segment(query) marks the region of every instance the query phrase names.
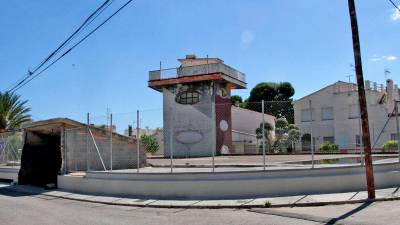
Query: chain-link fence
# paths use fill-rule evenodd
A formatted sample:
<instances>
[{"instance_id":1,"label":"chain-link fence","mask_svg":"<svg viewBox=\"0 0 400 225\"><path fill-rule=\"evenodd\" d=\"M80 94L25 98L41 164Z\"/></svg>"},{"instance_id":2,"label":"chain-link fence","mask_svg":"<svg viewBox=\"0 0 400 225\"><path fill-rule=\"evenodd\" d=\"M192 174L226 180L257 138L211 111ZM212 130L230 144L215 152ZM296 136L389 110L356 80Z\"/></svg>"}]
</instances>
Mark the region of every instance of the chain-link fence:
<instances>
[{"instance_id":1,"label":"chain-link fence","mask_svg":"<svg viewBox=\"0 0 400 225\"><path fill-rule=\"evenodd\" d=\"M4 133L0 133L0 167L12 167L10 168L19 167L20 163L23 145L23 137L22 132L6 132Z\"/></svg>"},{"instance_id":2,"label":"chain-link fence","mask_svg":"<svg viewBox=\"0 0 400 225\"><path fill-rule=\"evenodd\" d=\"M334 163L339 161L346 164L362 163L363 148L361 123L358 105L350 104L333 104L316 100L298 101L268 101L233 103L228 99L216 98L216 102L206 102L198 103L195 96L191 95L181 99L173 99L173 101L182 103L165 104L164 108L140 110L129 113L112 113L102 116L89 116L87 122L80 127L65 130L66 171L121 170L133 172L143 172L154 171L158 172L191 171L213 171L239 168L264 169L270 166L286 166L296 164L310 166L317 164ZM388 115L383 107L379 110L371 108L370 118L371 140L373 144L373 153L388 154L387 156L376 156L376 160L397 156L389 155L398 152L397 142L398 136L395 107ZM345 157L349 159L340 161L336 159Z\"/></svg>"},{"instance_id":3,"label":"chain-link fence","mask_svg":"<svg viewBox=\"0 0 400 225\"><path fill-rule=\"evenodd\" d=\"M375 125L376 121L371 121L372 125L372 142L374 151L378 152L389 153L400 153L400 134L399 114L400 110L399 109L400 101L394 101L394 104L388 109L392 109L387 115L387 117L378 124L380 125Z\"/></svg>"}]
</instances>

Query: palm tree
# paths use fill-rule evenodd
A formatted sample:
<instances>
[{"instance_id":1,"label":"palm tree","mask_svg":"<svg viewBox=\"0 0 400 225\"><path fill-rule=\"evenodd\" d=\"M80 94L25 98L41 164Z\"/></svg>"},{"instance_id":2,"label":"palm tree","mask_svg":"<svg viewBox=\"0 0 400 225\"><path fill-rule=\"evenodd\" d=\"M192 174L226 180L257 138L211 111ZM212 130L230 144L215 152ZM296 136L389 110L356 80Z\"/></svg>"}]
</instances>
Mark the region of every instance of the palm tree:
<instances>
[{"instance_id":1,"label":"palm tree","mask_svg":"<svg viewBox=\"0 0 400 225\"><path fill-rule=\"evenodd\" d=\"M0 132L10 131L18 128L24 123L31 121L31 117L28 113L32 110L26 106L27 100L24 101L20 100L20 96L13 93L5 92L4 93L0 92Z\"/></svg>"}]
</instances>

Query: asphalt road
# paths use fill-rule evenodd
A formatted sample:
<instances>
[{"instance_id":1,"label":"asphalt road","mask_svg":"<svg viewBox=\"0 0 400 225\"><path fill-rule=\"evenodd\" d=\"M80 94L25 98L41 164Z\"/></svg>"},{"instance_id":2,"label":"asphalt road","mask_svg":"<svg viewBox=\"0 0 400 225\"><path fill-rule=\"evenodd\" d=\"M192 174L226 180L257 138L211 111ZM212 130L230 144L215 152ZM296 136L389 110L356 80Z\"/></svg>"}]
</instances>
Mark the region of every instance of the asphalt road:
<instances>
[{"instance_id":1,"label":"asphalt road","mask_svg":"<svg viewBox=\"0 0 400 225\"><path fill-rule=\"evenodd\" d=\"M269 224L273 225L288 224L294 224L298 225L309 224L333 224L334 221L340 224L399 224L400 216L400 209L398 201L367 204L298 208L262 209L254 209L250 210L244 209L176 209L142 208L136 207L116 206L68 200L38 195L25 195L5 190L0 187L0 224L4 225L37 224L43 225L68 224L74 225L87 224L174 224L202 224L206 225L217 224Z\"/></svg>"}]
</instances>

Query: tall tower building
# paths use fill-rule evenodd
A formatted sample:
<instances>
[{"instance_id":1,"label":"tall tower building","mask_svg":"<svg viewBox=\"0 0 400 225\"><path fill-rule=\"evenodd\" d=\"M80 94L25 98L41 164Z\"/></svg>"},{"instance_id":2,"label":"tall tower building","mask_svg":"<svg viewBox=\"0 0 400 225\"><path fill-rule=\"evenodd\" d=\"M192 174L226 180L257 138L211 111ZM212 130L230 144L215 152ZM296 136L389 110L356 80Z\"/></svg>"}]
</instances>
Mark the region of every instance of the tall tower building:
<instances>
[{"instance_id":1,"label":"tall tower building","mask_svg":"<svg viewBox=\"0 0 400 225\"><path fill-rule=\"evenodd\" d=\"M222 59L214 58L198 58L194 55L188 55L183 59L178 59L181 65L177 68L169 69L161 69L149 72L149 79L148 84L150 88L163 93L164 156L170 156L172 150L173 156L180 157L212 156L213 152L217 154L230 154L232 147L232 126L230 98L232 89L242 89L246 88L245 75L225 64Z\"/></svg>"}]
</instances>

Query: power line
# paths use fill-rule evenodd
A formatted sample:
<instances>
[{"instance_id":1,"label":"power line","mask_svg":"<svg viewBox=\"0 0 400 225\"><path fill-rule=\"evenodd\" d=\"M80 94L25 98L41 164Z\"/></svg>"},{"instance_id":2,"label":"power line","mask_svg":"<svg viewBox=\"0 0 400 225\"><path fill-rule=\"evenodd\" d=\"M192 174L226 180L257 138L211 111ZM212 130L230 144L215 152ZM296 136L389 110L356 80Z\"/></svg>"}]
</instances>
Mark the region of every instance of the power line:
<instances>
[{"instance_id":1,"label":"power line","mask_svg":"<svg viewBox=\"0 0 400 225\"><path fill-rule=\"evenodd\" d=\"M400 13L400 8L392 1L394 0L389 0L389 1Z\"/></svg>"},{"instance_id":2,"label":"power line","mask_svg":"<svg viewBox=\"0 0 400 225\"><path fill-rule=\"evenodd\" d=\"M34 79L38 76L44 72L57 62L62 58L69 53L76 47L84 41L95 32L102 26L129 4L134 0L130 0L127 2L116 11L110 16L105 20L89 33L78 42L69 49L66 51L59 57L46 67L38 73L30 77L26 80L20 85L14 88L13 88L12 92L14 92L18 90Z\"/></svg>"},{"instance_id":3,"label":"power line","mask_svg":"<svg viewBox=\"0 0 400 225\"><path fill-rule=\"evenodd\" d=\"M82 31L89 25L107 8L112 4L113 0L106 0L103 4L98 7L94 12L90 14L78 28L60 45L52 52L40 63L35 67L33 71L29 70L27 74L17 81L15 85L13 85L6 89L11 92L15 87L16 87L20 85L31 76L36 72L60 51L67 45Z\"/></svg>"}]
</instances>

